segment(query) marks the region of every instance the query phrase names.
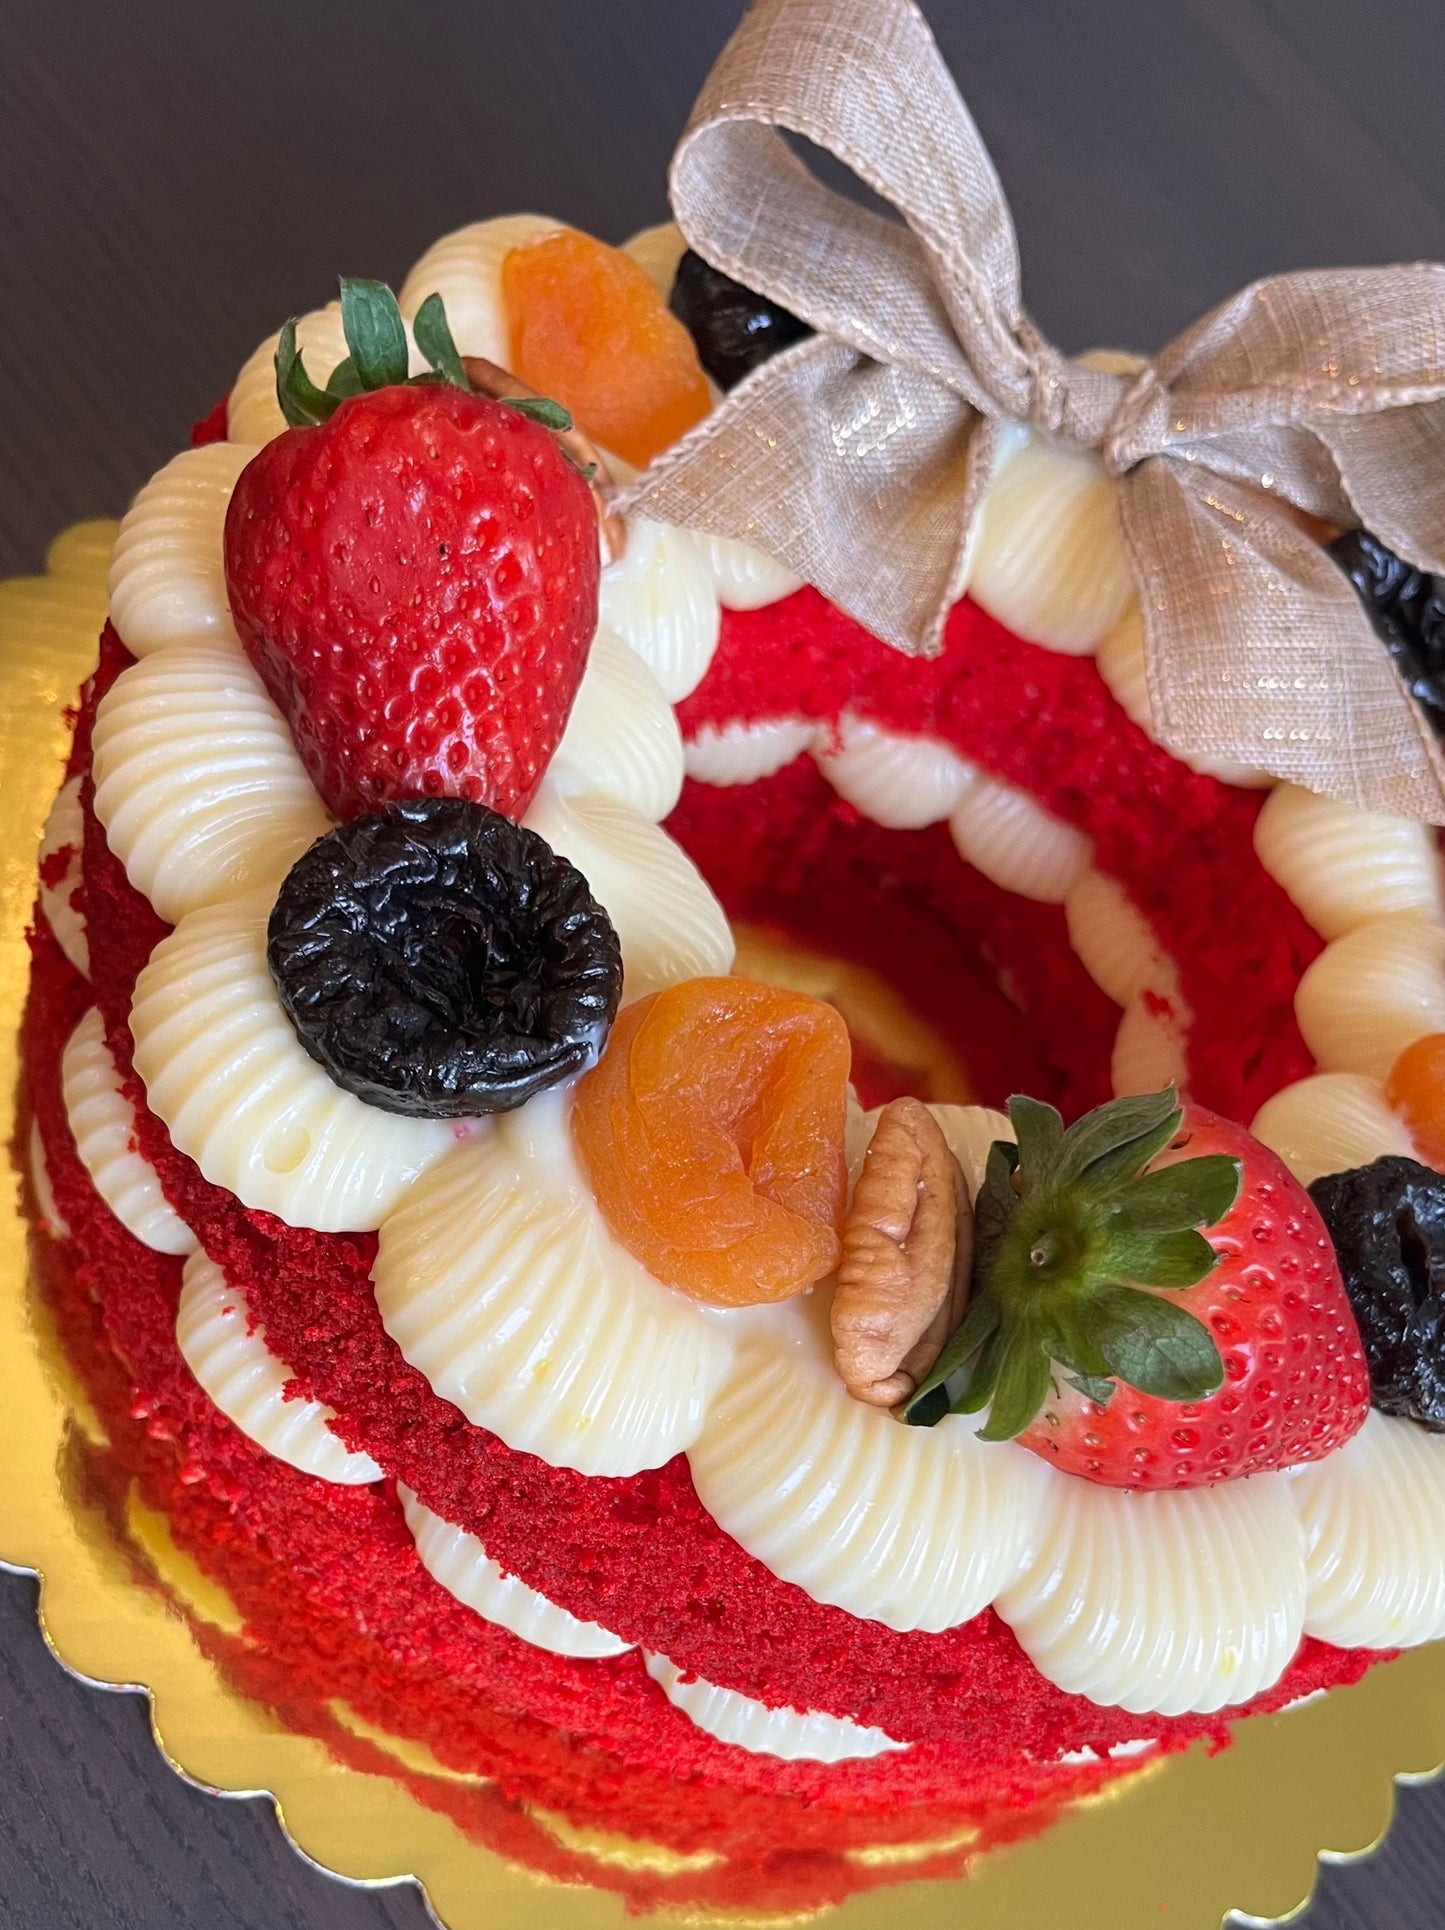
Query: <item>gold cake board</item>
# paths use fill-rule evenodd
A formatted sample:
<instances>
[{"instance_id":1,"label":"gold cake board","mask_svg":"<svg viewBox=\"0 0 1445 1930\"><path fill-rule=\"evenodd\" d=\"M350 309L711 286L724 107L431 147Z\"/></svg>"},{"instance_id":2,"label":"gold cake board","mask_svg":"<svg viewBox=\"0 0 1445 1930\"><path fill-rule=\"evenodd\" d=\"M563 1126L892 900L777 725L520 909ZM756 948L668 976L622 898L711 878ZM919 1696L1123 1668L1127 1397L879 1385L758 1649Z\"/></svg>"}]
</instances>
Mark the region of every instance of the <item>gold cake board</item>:
<instances>
[{"instance_id":1,"label":"gold cake board","mask_svg":"<svg viewBox=\"0 0 1445 1930\"><path fill-rule=\"evenodd\" d=\"M129 1550L69 1489L65 1477L69 1431L94 1428L29 1287L17 1174L7 1168L0 1204L0 1351L7 1377L0 1413L0 1562L41 1576L41 1625L55 1656L88 1681L147 1692L158 1745L179 1773L216 1794L269 1794L292 1843L319 1867L356 1884L381 1885L416 1878L447 1930L599 1930L627 1919L616 1894L546 1880L478 1846L394 1781L337 1763L318 1740L287 1732L268 1711L239 1697L195 1643L187 1620L158 1592L137 1586ZM1256 1921L1282 1921L1306 1905L1319 1858L1365 1855L1389 1826L1394 1779L1434 1776L1445 1762L1445 1643L1376 1669L1362 1684L1243 1726L1234 1748L1211 1760L1199 1749L1112 1786L1035 1839L981 1857L966 1879L875 1889L823 1914L844 1930L958 1930L1216 1930L1231 1911ZM18 1073L15 1029L29 969L24 934L34 896L36 843L60 774L66 734L62 714L91 665L106 606L105 573L114 524L78 524L52 546L47 575L0 584L0 790L5 806L0 855L0 1076L13 1092ZM130 1523L147 1559L193 1616L225 1626L229 1604L169 1542L163 1523L138 1515ZM410 1774L419 1768L416 1746L369 1732ZM616 1838L593 1839L597 1859L619 1860ZM574 1831L568 1842L588 1852L587 1833ZM907 1871L897 1846L883 1855Z\"/></svg>"}]
</instances>

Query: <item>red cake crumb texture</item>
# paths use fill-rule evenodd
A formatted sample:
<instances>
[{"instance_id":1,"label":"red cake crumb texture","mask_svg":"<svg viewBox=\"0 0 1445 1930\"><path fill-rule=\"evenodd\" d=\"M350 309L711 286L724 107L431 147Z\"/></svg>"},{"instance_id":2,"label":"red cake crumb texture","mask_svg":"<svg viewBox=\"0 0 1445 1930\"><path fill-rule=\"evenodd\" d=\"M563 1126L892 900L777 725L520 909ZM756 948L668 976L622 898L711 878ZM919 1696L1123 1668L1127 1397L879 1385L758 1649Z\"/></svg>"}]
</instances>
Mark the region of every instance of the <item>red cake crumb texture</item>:
<instances>
[{"instance_id":1,"label":"red cake crumb texture","mask_svg":"<svg viewBox=\"0 0 1445 1930\"><path fill-rule=\"evenodd\" d=\"M850 711L894 732L939 738L994 775L1029 792L1051 812L1094 840L1094 867L1123 884L1178 967L1182 994L1193 1014L1189 1043L1192 1094L1208 1108L1248 1124L1264 1098L1314 1069L1293 1015L1293 990L1322 942L1253 855L1253 826L1264 797L1192 773L1149 740L1115 703L1093 662L1023 643L968 599L955 606L937 659L903 659L810 588L753 612L724 611L719 648L703 684L678 709L685 737L703 725L799 716L828 725ZM719 793L693 783L670 827L696 856L727 907L738 915L762 915L754 906L787 906L789 890L803 888L830 833L819 824L811 854L796 849L813 807L801 803L781 836L752 789ZM1061 914L1053 912L1053 938L1026 956L998 945L991 964L1005 959L1007 992L1027 974L1033 995L1022 1011L1030 1030L1049 1025L1071 1063L1094 1035L1098 1004L1064 938ZM911 837L925 842L901 895L918 898L949 891L962 867L941 827L929 834L876 833L883 853L906 852ZM980 1059L990 1028L971 1035L966 1060L987 1102L1029 1088L1014 1036L997 1085ZM803 785L805 759L781 777ZM837 800L828 816L858 823ZM1082 1048L1075 1044L1081 1013L1089 1030ZM1108 1096L1106 1080L1085 1102Z\"/></svg>"},{"instance_id":2,"label":"red cake crumb texture","mask_svg":"<svg viewBox=\"0 0 1445 1930\"><path fill-rule=\"evenodd\" d=\"M1153 1734L1169 1747L1228 1735L1222 1716L1150 1721L1064 1694L1042 1678L992 1611L942 1635L905 1635L818 1604L747 1556L701 1508L684 1457L627 1481L584 1478L509 1449L436 1397L382 1329L368 1277L375 1239L308 1233L243 1209L172 1147L131 1069L130 990L164 926L130 887L94 821L87 779L87 902L99 1005L139 1120L139 1140L175 1207L234 1281L306 1392L336 1408L339 1432L448 1519L478 1534L496 1560L563 1606L746 1696L852 1716L919 1747L831 1769L723 1752L664 1703L636 1657L582 1664L535 1656L452 1603L417 1568L390 1495L331 1491L258 1458L191 1383L171 1336L180 1266L132 1248L109 1276L98 1234L82 1233L85 1267L155 1429L170 1431L196 1481L244 1540L292 1548L315 1602L393 1638L448 1675L502 1681L531 1717L585 1733L634 1766L816 1800L955 1804L1004 1790L1026 1806L1072 1782L1056 1758ZM1120 716L1092 665L1025 646L965 603L935 664L908 664L805 591L768 611L727 619L719 656L686 721L798 713L828 721L850 707L896 730L930 731L1022 787L1096 840L1096 863L1125 882L1179 962L1194 1020L1195 1087L1214 1108L1247 1119L1269 1091L1311 1068L1290 1011L1292 988L1319 942L1254 860L1250 836L1257 799L1184 772ZM769 917L829 945L892 921L887 965L900 990L961 1048L985 1099L1025 1082L1075 1109L1104 1094L1113 1009L1082 977L1056 912L994 891L959 863L939 833L881 833L831 798L805 760L750 792L690 789L674 821L736 916ZM53 1079L68 1022L37 995L30 1045L39 1113L64 1212L82 1217ZM1306 1642L1288 1674L1251 1708L1269 1708L1362 1673L1377 1657ZM81 769L95 703L128 659L110 630L76 740ZM1255 995L1247 1016L1232 990L1246 972ZM63 969L42 945L37 987Z\"/></svg>"},{"instance_id":3,"label":"red cake crumb texture","mask_svg":"<svg viewBox=\"0 0 1445 1930\"><path fill-rule=\"evenodd\" d=\"M43 927L35 935L35 973L23 1044L53 1187L72 1239L37 1242L37 1276L68 1355L79 1370L109 1439L105 1448L71 1438L72 1480L120 1528L129 1492L168 1517L173 1538L232 1597L244 1626L237 1636L190 1617L193 1635L239 1689L354 1768L399 1779L417 1800L448 1815L472 1840L557 1879L616 1888L633 1908L812 1910L899 1876L898 1868L849 1856L860 1845L951 1844L906 1865L911 1880L957 1875L981 1852L1048 1827L1069 1800L1139 1768L1139 1761L1047 1767L995 1746L983 1732L966 1751L923 1746L906 1757L827 1768L762 1761L712 1742L662 1699L634 1656L581 1664L550 1656L470 1614L423 1571L388 1485L344 1490L298 1473L254 1446L219 1413L193 1381L173 1342L182 1262L136 1243L98 1198L72 1149L56 1072L60 1048L92 996ZM626 1870L566 1847L532 1815L534 1807L580 1827L609 1831L723 1859L701 1871ZM337 1704L388 1735L425 1745L452 1774L488 1778L482 1788L409 1772L338 1719ZM1290 1697L1357 1678L1376 1657L1309 1644L1288 1678ZM1170 1725L1158 1753L1183 1746L1190 1728L1223 1742L1218 1724ZM900 1761L923 1773L898 1778Z\"/></svg>"},{"instance_id":4,"label":"red cake crumb texture","mask_svg":"<svg viewBox=\"0 0 1445 1930\"><path fill-rule=\"evenodd\" d=\"M557 1879L620 1889L631 1907L816 1909L897 1874L847 1856L858 1845L943 1843L907 1866L913 1878L958 1875L979 1852L1046 1827L1066 1801L1139 1766L1084 1765L1001 1778L940 1760L905 1804L857 1764L772 1777L761 1760L712 1742L661 1697L634 1656L585 1664L550 1656L476 1617L446 1594L422 1569L389 1485L344 1489L302 1475L250 1443L216 1410L192 1379L173 1342L181 1262L142 1246L118 1224L93 1190L69 1139L55 1067L64 1040L87 1006L91 993L41 929L24 1046L56 1201L73 1237L36 1243L35 1275L68 1357L78 1369L108 1438L103 1447L74 1434L68 1450L70 1484L123 1534L130 1492L168 1518L173 1539L233 1600L244 1628L234 1635L189 1614L194 1639L238 1688L353 1767L392 1777L478 1842ZM562 1845L531 1813L535 1807L572 1825L658 1842L686 1857L707 1850L719 1863L673 1874L619 1868ZM487 1778L485 1789L412 1772L340 1721L337 1705L390 1736L424 1745L452 1775Z\"/></svg>"}]
</instances>

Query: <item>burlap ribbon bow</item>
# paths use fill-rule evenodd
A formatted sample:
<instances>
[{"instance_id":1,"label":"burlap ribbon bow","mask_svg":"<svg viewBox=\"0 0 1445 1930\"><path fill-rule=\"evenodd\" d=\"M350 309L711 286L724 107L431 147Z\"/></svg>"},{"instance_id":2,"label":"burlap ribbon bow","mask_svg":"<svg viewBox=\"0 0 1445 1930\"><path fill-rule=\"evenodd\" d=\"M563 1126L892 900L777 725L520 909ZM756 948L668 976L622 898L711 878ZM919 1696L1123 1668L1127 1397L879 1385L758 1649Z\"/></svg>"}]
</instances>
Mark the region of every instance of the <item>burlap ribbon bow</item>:
<instances>
[{"instance_id":1,"label":"burlap ribbon bow","mask_svg":"<svg viewBox=\"0 0 1445 1930\"><path fill-rule=\"evenodd\" d=\"M1120 519L1143 606L1154 730L1176 752L1225 757L1378 810L1445 822L1445 759L1366 621L1350 583L1292 511L1344 528L1364 524L1420 568L1445 569L1445 266L1431 263L1282 275L1253 284L1186 331L1135 375L1090 369L1052 349L1023 313L1016 236L995 170L922 17L910 0L758 0L712 70L672 162L671 199L686 239L710 262L802 316L819 332L762 366L638 481L627 504L659 518L747 539L790 565L878 635L910 653L934 650L966 572L966 532L989 475L999 423L1025 422L1065 445L1097 451L1117 482ZM904 218L901 225L824 188L782 139L783 128L833 153Z\"/></svg>"}]
</instances>

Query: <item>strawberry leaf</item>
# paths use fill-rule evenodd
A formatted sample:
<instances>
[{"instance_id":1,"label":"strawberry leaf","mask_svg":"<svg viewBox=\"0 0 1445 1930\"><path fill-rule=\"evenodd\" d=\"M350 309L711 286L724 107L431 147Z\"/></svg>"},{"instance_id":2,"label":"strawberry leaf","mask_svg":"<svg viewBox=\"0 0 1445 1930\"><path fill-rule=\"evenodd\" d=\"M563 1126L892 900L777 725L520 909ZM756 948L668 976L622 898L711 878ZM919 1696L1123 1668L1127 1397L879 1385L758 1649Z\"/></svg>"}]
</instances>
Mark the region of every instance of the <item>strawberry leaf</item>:
<instances>
[{"instance_id":1,"label":"strawberry leaf","mask_svg":"<svg viewBox=\"0 0 1445 1930\"><path fill-rule=\"evenodd\" d=\"M551 398L537 396L504 398L504 405L555 433L568 433L573 427L573 418L567 409Z\"/></svg>"},{"instance_id":2,"label":"strawberry leaf","mask_svg":"<svg viewBox=\"0 0 1445 1930\"><path fill-rule=\"evenodd\" d=\"M1144 1287L1179 1290L1196 1285L1217 1267L1219 1256L1201 1233L1191 1230L1168 1233L1136 1233L1125 1227L1113 1226L1108 1233L1096 1266L1103 1279Z\"/></svg>"},{"instance_id":3,"label":"strawberry leaf","mask_svg":"<svg viewBox=\"0 0 1445 1930\"><path fill-rule=\"evenodd\" d=\"M1094 1191L1109 1183L1117 1166L1120 1178L1133 1176L1172 1135L1180 1116L1177 1093L1170 1087L1161 1092L1120 1099L1098 1107L1075 1122L1064 1135L1055 1162L1053 1179L1060 1188L1087 1176ZM1148 1152L1134 1151L1151 1141Z\"/></svg>"},{"instance_id":4,"label":"strawberry leaf","mask_svg":"<svg viewBox=\"0 0 1445 1930\"><path fill-rule=\"evenodd\" d=\"M1085 1181L1094 1198L1105 1198L1136 1178L1145 1166L1174 1139L1182 1114L1177 1110L1149 1130L1095 1160L1087 1170Z\"/></svg>"},{"instance_id":5,"label":"strawberry leaf","mask_svg":"<svg viewBox=\"0 0 1445 1930\"><path fill-rule=\"evenodd\" d=\"M447 382L462 389L469 389L470 385L447 320L442 297L434 292L423 301L413 319L413 335L419 350L431 368Z\"/></svg>"},{"instance_id":6,"label":"strawberry leaf","mask_svg":"<svg viewBox=\"0 0 1445 1930\"><path fill-rule=\"evenodd\" d=\"M1020 1095L1009 1101L1016 1142L994 1141L975 1205L975 1250L972 1292L965 1319L907 1405L904 1417L914 1425L931 1425L947 1411L989 1411L980 1439L1010 1439L1026 1429L1061 1383L1103 1407L1120 1381L1160 1399L1183 1403L1204 1399L1224 1381L1220 1351L1204 1322L1163 1293L1193 1288L1220 1263L1202 1229L1225 1217L1237 1199L1242 1177L1241 1161L1221 1154L1179 1160L1155 1172L1143 1170L1177 1135L1183 1113L1174 1090L1109 1102L1065 1130L1056 1109Z\"/></svg>"},{"instance_id":7,"label":"strawberry leaf","mask_svg":"<svg viewBox=\"0 0 1445 1930\"><path fill-rule=\"evenodd\" d=\"M431 367L413 378L409 376L409 351L405 328L395 296L383 283L357 278L342 278L340 285L343 327L349 353L332 372L323 391L308 376L298 350L294 320L282 330L275 357L278 402L289 427L316 426L328 420L342 401L388 386L448 383L470 392L470 385L450 331L440 295L429 295L420 307L414 325L417 346ZM528 403L517 405L552 427L571 428L571 420L557 404L543 401L535 410Z\"/></svg>"},{"instance_id":8,"label":"strawberry leaf","mask_svg":"<svg viewBox=\"0 0 1445 1930\"><path fill-rule=\"evenodd\" d=\"M1068 1304L1048 1310L1042 1317L1042 1342L1053 1358L1075 1373L1091 1378L1108 1377L1110 1367L1090 1330L1086 1311Z\"/></svg>"},{"instance_id":9,"label":"strawberry leaf","mask_svg":"<svg viewBox=\"0 0 1445 1930\"><path fill-rule=\"evenodd\" d=\"M1012 1141L997 1140L991 1144L986 1163L984 1178L975 1202L975 1242L973 1276L976 1284L985 1286L990 1279L997 1250L1011 1222L1017 1203L1013 1177L1019 1166L1019 1149Z\"/></svg>"},{"instance_id":10,"label":"strawberry leaf","mask_svg":"<svg viewBox=\"0 0 1445 1930\"><path fill-rule=\"evenodd\" d=\"M278 403L289 427L316 426L327 421L337 406L337 398L316 387L307 373L297 344L296 323L292 318L281 330L275 357Z\"/></svg>"},{"instance_id":11,"label":"strawberry leaf","mask_svg":"<svg viewBox=\"0 0 1445 1930\"><path fill-rule=\"evenodd\" d=\"M1001 1324L1002 1314L997 1302L984 1295L971 1301L963 1323L945 1345L933 1367L919 1384L904 1410L904 1419L915 1425L932 1425L948 1411L947 1405L934 1413L935 1402L924 1405L926 1398L979 1355Z\"/></svg>"},{"instance_id":12,"label":"strawberry leaf","mask_svg":"<svg viewBox=\"0 0 1445 1930\"><path fill-rule=\"evenodd\" d=\"M954 1411L972 1414L987 1406L993 1394L1008 1347L1008 1338L1004 1327L998 1326L991 1334L976 1359L962 1370L962 1385L953 1402Z\"/></svg>"},{"instance_id":13,"label":"strawberry leaf","mask_svg":"<svg viewBox=\"0 0 1445 1930\"><path fill-rule=\"evenodd\" d=\"M339 400L363 393L362 385L353 357L347 356L333 371L326 384L326 393Z\"/></svg>"},{"instance_id":14,"label":"strawberry leaf","mask_svg":"<svg viewBox=\"0 0 1445 1930\"><path fill-rule=\"evenodd\" d=\"M1216 1343L1202 1322L1177 1303L1150 1293L1121 1287L1102 1292L1094 1302L1091 1319L1094 1336L1114 1375L1142 1393L1173 1402L1200 1401L1217 1390L1224 1380L1223 1363Z\"/></svg>"},{"instance_id":15,"label":"strawberry leaf","mask_svg":"<svg viewBox=\"0 0 1445 1930\"><path fill-rule=\"evenodd\" d=\"M342 320L345 338L362 389L368 391L407 382L409 359L406 332L395 296L385 284L372 280L342 277L340 283Z\"/></svg>"},{"instance_id":16,"label":"strawberry leaf","mask_svg":"<svg viewBox=\"0 0 1445 1930\"><path fill-rule=\"evenodd\" d=\"M937 1384L920 1394L916 1394L903 1411L902 1417L908 1425L932 1427L936 1425L952 1411L949 1393L945 1385Z\"/></svg>"},{"instance_id":17,"label":"strawberry leaf","mask_svg":"<svg viewBox=\"0 0 1445 1930\"><path fill-rule=\"evenodd\" d=\"M1117 1383L1111 1379L1082 1375L1068 1374L1063 1377L1067 1384L1100 1407L1106 1407L1116 1391Z\"/></svg>"},{"instance_id":18,"label":"strawberry leaf","mask_svg":"<svg viewBox=\"0 0 1445 1930\"><path fill-rule=\"evenodd\" d=\"M1144 1174L1125 1185L1112 1198L1119 1221L1138 1233L1154 1232L1165 1233L1215 1224L1224 1218L1237 1201L1242 1181L1242 1161L1227 1155L1207 1155L1186 1160Z\"/></svg>"},{"instance_id":19,"label":"strawberry leaf","mask_svg":"<svg viewBox=\"0 0 1445 1930\"><path fill-rule=\"evenodd\" d=\"M1009 1117L1014 1128L1018 1147L1018 1162L1026 1193L1050 1183L1054 1159L1064 1136L1063 1118L1055 1108L1024 1095L1015 1095L1008 1100Z\"/></svg>"},{"instance_id":20,"label":"strawberry leaf","mask_svg":"<svg viewBox=\"0 0 1445 1930\"><path fill-rule=\"evenodd\" d=\"M1038 1413L1049 1393L1052 1378L1050 1361L1035 1337L1023 1331L1004 1351L990 1405L988 1420L979 1432L979 1438L992 1441L1013 1439L1026 1428Z\"/></svg>"}]
</instances>

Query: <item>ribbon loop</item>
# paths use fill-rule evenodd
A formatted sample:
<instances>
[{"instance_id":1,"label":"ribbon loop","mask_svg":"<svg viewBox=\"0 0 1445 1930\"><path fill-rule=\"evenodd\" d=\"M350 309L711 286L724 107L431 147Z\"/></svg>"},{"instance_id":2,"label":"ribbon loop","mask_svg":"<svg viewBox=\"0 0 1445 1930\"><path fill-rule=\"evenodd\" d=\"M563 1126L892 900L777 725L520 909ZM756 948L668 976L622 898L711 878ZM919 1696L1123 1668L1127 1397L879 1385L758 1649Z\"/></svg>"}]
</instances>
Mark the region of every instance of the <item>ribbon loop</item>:
<instances>
[{"instance_id":1,"label":"ribbon loop","mask_svg":"<svg viewBox=\"0 0 1445 1930\"><path fill-rule=\"evenodd\" d=\"M675 155L670 181L677 220L690 244L715 266L801 315L817 334L756 371L627 490L623 506L754 543L803 575L879 636L908 652L934 651L965 578L970 523L989 478L999 424L1010 421L1098 456L1119 487L1122 526L1141 597L1154 729L1171 750L1227 757L1359 803L1445 823L1445 759L1372 633L1348 583L1306 529L1367 523L1419 568L1445 569L1445 265L1289 274L1257 283L1217 307L1147 364L1061 355L1023 313L1015 232L993 164L913 0L756 0L708 78ZM783 137L800 135L839 160L902 220L859 206L818 181Z\"/></svg>"}]
</instances>

